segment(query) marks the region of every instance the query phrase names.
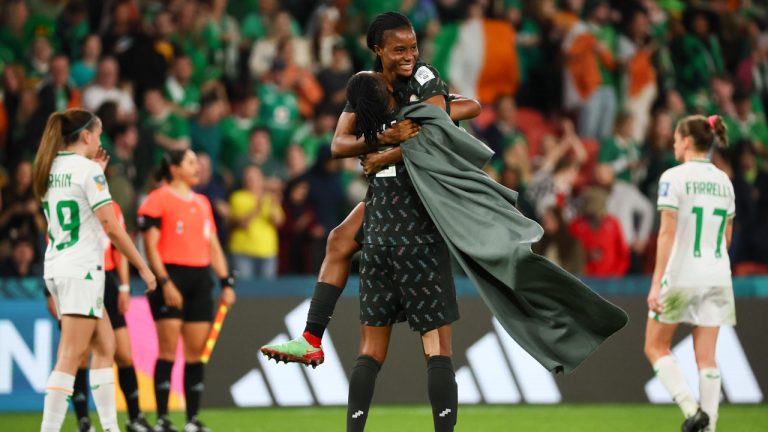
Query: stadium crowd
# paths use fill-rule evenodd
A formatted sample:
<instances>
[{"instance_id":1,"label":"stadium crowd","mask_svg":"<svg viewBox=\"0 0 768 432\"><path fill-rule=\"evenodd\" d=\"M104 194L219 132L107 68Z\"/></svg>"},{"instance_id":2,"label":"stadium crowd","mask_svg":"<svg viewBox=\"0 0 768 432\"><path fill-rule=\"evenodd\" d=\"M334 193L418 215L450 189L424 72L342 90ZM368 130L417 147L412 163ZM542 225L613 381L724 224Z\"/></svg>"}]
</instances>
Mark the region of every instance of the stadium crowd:
<instances>
[{"instance_id":1,"label":"stadium crowd","mask_svg":"<svg viewBox=\"0 0 768 432\"><path fill-rule=\"evenodd\" d=\"M727 123L730 148L712 153L713 161L731 177L736 193L737 213L731 257L736 274L768 273L768 128L764 119L768 98L768 11L759 0L680 1L676 0L379 0L7 0L2 3L0 34L0 277L41 276L46 219L32 193L31 165L48 115L75 106L95 111L103 122L102 142L112 158L107 173L111 193L124 211L129 231L136 232L136 208L157 183L154 174L166 150L190 147L200 155L201 192L213 205L220 239L244 277L275 277L266 262L277 262L278 274L317 273L329 233L364 196L367 183L356 159L334 160L329 147L338 116L346 105L345 84L354 71L371 69L373 57L364 44L368 20L385 10L398 10L410 18L417 33L422 60L435 65L452 91L481 101L484 113L463 126L497 152L486 171L500 183L520 192L519 208L544 226L545 236L533 248L575 274L603 277L652 272L658 219L655 204L660 174L675 164L672 149L674 123L690 113L720 114Z\"/></svg>"}]
</instances>

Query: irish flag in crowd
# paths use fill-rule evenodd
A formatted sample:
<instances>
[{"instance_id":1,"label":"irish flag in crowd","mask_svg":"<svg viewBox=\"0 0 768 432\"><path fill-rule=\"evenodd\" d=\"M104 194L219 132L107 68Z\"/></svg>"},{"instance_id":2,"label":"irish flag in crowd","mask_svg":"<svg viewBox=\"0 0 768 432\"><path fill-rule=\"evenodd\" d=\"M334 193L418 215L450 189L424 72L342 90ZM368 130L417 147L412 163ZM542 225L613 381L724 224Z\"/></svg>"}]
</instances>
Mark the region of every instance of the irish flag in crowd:
<instances>
[{"instance_id":1,"label":"irish flag in crowd","mask_svg":"<svg viewBox=\"0 0 768 432\"><path fill-rule=\"evenodd\" d=\"M452 86L452 90L465 96L477 99L484 104L492 104L499 95L514 94L519 84L519 69L515 43L515 31L508 21L483 19L471 19L466 21L444 25L435 40L435 50L431 64L438 69L442 78Z\"/></svg>"}]
</instances>

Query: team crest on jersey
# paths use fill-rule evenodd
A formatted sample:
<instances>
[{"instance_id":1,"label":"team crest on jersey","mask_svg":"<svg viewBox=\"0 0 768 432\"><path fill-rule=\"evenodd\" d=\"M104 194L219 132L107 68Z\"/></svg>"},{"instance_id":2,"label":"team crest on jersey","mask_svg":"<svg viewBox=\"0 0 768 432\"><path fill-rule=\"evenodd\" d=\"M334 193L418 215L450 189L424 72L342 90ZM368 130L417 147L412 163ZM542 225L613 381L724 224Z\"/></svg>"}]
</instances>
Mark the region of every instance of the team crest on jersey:
<instances>
[{"instance_id":1,"label":"team crest on jersey","mask_svg":"<svg viewBox=\"0 0 768 432\"><path fill-rule=\"evenodd\" d=\"M434 74L427 66L423 66L418 69L414 75L414 78L418 81L420 85L424 85L427 82L435 78Z\"/></svg>"},{"instance_id":2,"label":"team crest on jersey","mask_svg":"<svg viewBox=\"0 0 768 432\"><path fill-rule=\"evenodd\" d=\"M93 178L96 184L96 186L99 192L101 192L105 190L107 185L106 177L102 174L98 175L93 177Z\"/></svg>"},{"instance_id":3,"label":"team crest on jersey","mask_svg":"<svg viewBox=\"0 0 768 432\"><path fill-rule=\"evenodd\" d=\"M669 182L662 182L659 184L659 188L658 195L661 197L665 197L668 195L670 184Z\"/></svg>"}]
</instances>

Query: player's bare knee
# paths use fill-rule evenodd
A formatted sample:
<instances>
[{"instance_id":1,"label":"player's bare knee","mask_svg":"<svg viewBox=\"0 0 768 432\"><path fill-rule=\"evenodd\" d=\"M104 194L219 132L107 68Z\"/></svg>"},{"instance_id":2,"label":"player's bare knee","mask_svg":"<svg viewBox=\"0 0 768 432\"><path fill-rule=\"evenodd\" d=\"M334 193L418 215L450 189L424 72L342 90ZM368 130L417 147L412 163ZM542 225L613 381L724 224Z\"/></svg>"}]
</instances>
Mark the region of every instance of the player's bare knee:
<instances>
[{"instance_id":1,"label":"player's bare knee","mask_svg":"<svg viewBox=\"0 0 768 432\"><path fill-rule=\"evenodd\" d=\"M354 236L351 230L345 230L340 226L331 230L327 240L326 249L326 256L331 258L342 259L352 255L357 249L357 244L354 239Z\"/></svg>"}]
</instances>

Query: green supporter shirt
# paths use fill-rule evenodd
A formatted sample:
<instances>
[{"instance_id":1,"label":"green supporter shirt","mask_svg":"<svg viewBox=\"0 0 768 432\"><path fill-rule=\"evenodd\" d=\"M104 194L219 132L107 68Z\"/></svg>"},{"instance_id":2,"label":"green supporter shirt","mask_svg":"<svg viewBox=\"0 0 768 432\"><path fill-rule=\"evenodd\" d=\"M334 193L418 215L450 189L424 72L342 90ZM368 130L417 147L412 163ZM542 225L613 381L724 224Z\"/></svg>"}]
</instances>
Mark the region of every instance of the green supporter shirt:
<instances>
[{"instance_id":1,"label":"green supporter shirt","mask_svg":"<svg viewBox=\"0 0 768 432\"><path fill-rule=\"evenodd\" d=\"M764 148L768 149L768 126L760 115L751 113L744 122L734 117L728 116L724 117L724 121L726 126L729 143L734 144L743 139L748 139L752 141L756 144Z\"/></svg>"},{"instance_id":2,"label":"green supporter shirt","mask_svg":"<svg viewBox=\"0 0 768 432\"><path fill-rule=\"evenodd\" d=\"M710 82L713 76L724 71L724 66L720 46L715 36L710 36L707 41L708 45L698 38L692 35L686 35L674 40L671 45L671 55L675 70L675 80L677 87L689 109L705 112L710 103Z\"/></svg>"},{"instance_id":3,"label":"green supporter shirt","mask_svg":"<svg viewBox=\"0 0 768 432\"><path fill-rule=\"evenodd\" d=\"M290 142L299 146L303 149L306 156L306 161L309 166L313 165L316 158L317 152L320 147L331 144L333 137L333 131L329 131L323 134L316 134L312 122L308 122L294 132Z\"/></svg>"},{"instance_id":4,"label":"green supporter shirt","mask_svg":"<svg viewBox=\"0 0 768 432\"><path fill-rule=\"evenodd\" d=\"M617 53L618 39L616 32L612 26L606 25L598 26L590 25L590 30L597 40L604 44L608 49L613 57L616 58ZM601 62L599 62L601 77L603 85L615 85L616 80L614 76L614 71L608 68Z\"/></svg>"},{"instance_id":5,"label":"green supporter shirt","mask_svg":"<svg viewBox=\"0 0 768 432\"><path fill-rule=\"evenodd\" d=\"M292 136L301 119L298 107L298 98L291 90L281 91L278 86L272 83L267 83L258 87L257 92L257 96L261 102L260 115L260 121L267 126L271 134L272 152L277 159L283 160L287 149L290 144Z\"/></svg>"},{"instance_id":6,"label":"green supporter shirt","mask_svg":"<svg viewBox=\"0 0 768 432\"><path fill-rule=\"evenodd\" d=\"M255 119L242 119L235 116L227 116L220 122L221 148L221 161L230 172L236 171L238 161L246 157L249 151L249 138L250 132L254 127L262 125Z\"/></svg>"},{"instance_id":7,"label":"green supporter shirt","mask_svg":"<svg viewBox=\"0 0 768 432\"><path fill-rule=\"evenodd\" d=\"M140 128L140 135L145 142L152 142L154 147L151 160L152 166L159 166L165 151L160 145L155 142L154 135L159 134L174 139L189 138L190 134L187 120L176 114L169 111L167 115L161 118L146 117L142 122Z\"/></svg>"},{"instance_id":8,"label":"green supporter shirt","mask_svg":"<svg viewBox=\"0 0 768 432\"><path fill-rule=\"evenodd\" d=\"M194 84L190 84L184 87L166 80L164 88L164 93L167 99L184 110L190 113L196 113L199 109L201 95L199 87Z\"/></svg>"},{"instance_id":9,"label":"green supporter shirt","mask_svg":"<svg viewBox=\"0 0 768 432\"><path fill-rule=\"evenodd\" d=\"M629 182L633 182L632 173L629 167L630 163L639 161L640 155L640 148L633 140L624 140L615 136L604 140L601 143L598 156L598 162L610 164L613 168L617 178Z\"/></svg>"}]
</instances>

